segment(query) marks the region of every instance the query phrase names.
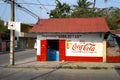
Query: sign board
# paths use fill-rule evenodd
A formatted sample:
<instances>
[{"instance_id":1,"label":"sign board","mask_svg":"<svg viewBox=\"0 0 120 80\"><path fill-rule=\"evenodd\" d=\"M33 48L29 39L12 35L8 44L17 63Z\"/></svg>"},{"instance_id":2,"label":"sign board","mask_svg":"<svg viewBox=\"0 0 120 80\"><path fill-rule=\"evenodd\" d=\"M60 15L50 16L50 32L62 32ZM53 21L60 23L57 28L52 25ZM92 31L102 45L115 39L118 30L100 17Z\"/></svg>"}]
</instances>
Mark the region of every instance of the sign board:
<instances>
[{"instance_id":1,"label":"sign board","mask_svg":"<svg viewBox=\"0 0 120 80\"><path fill-rule=\"evenodd\" d=\"M98 56L98 57L102 56L103 46L102 42L95 42L89 41L89 42L85 40L81 40L77 41L66 41L66 56L87 56L91 57L89 56L94 57Z\"/></svg>"},{"instance_id":2,"label":"sign board","mask_svg":"<svg viewBox=\"0 0 120 80\"><path fill-rule=\"evenodd\" d=\"M8 21L8 29L13 30L15 30L17 25L16 26L16 22L14 22L10 21L9 23Z\"/></svg>"}]
</instances>

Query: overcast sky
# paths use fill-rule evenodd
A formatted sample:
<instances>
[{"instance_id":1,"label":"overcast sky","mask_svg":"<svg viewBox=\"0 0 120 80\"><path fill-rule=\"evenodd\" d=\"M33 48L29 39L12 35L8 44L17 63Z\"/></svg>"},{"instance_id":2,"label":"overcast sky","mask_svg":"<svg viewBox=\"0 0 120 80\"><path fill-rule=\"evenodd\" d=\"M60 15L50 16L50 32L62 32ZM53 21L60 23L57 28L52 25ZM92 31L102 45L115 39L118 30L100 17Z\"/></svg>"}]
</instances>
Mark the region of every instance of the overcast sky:
<instances>
[{"instance_id":1,"label":"overcast sky","mask_svg":"<svg viewBox=\"0 0 120 80\"><path fill-rule=\"evenodd\" d=\"M53 9L55 8L54 4L55 6L55 0L15 0L15 1L24 7L28 9L39 16L41 18L49 18L49 15L46 13L48 12L52 9ZM34 18L34 17L30 15L18 8L16 8L15 11L15 21L25 23L30 23L35 24L37 22L37 18ZM10 19L10 4L4 3L3 0L0 0L0 19L7 21L11 20ZM113 7L119 7L120 9L120 0L108 0L107 4L106 2L105 4L104 0L97 0L96 5L96 7L100 8L104 8L108 7L107 8L112 6ZM69 4L69 5L73 5L77 4L77 1L79 0L58 0L61 2L65 2ZM41 5L33 5L27 3L45 4L45 6ZM92 2L94 1L92 0L87 0ZM26 4L23 4L24 3Z\"/></svg>"}]
</instances>

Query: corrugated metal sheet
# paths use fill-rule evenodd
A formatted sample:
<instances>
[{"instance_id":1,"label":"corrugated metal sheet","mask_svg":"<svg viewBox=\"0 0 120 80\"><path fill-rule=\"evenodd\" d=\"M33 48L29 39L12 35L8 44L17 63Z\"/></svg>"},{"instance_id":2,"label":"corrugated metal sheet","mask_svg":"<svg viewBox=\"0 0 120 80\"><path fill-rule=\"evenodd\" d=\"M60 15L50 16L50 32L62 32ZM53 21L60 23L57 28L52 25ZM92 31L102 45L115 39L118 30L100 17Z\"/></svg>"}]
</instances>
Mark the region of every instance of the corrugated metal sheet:
<instances>
[{"instance_id":1,"label":"corrugated metal sheet","mask_svg":"<svg viewBox=\"0 0 120 80\"><path fill-rule=\"evenodd\" d=\"M113 34L120 34L120 30L111 30L109 31Z\"/></svg>"},{"instance_id":2,"label":"corrugated metal sheet","mask_svg":"<svg viewBox=\"0 0 120 80\"><path fill-rule=\"evenodd\" d=\"M37 24L35 24L31 30L31 32L84 32L82 33L89 32L108 32L109 30L109 29L104 18L54 18L50 19L42 19L37 22Z\"/></svg>"}]
</instances>

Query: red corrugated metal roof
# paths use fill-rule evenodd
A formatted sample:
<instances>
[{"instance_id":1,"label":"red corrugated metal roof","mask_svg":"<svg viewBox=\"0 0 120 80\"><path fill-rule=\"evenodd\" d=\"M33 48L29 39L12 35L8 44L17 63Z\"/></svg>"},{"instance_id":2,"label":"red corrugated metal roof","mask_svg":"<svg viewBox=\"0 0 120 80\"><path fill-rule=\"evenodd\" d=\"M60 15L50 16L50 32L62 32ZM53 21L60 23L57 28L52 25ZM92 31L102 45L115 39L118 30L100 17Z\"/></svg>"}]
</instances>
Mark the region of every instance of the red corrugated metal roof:
<instances>
[{"instance_id":1,"label":"red corrugated metal roof","mask_svg":"<svg viewBox=\"0 0 120 80\"><path fill-rule=\"evenodd\" d=\"M109 31L113 34L120 34L120 30L111 30Z\"/></svg>"},{"instance_id":2,"label":"red corrugated metal roof","mask_svg":"<svg viewBox=\"0 0 120 80\"><path fill-rule=\"evenodd\" d=\"M109 29L104 18L53 18L51 19L40 19L40 21L36 22L38 23L34 25L30 32L108 32L109 30Z\"/></svg>"}]
</instances>

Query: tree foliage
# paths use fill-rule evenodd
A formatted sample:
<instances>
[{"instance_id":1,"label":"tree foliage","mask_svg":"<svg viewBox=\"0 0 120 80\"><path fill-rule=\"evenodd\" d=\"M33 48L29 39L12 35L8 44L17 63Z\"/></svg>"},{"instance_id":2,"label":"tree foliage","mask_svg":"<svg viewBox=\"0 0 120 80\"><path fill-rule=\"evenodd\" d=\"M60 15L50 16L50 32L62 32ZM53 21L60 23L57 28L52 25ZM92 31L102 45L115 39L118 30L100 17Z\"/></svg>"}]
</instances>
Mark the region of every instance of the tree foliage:
<instances>
[{"instance_id":1,"label":"tree foliage","mask_svg":"<svg viewBox=\"0 0 120 80\"><path fill-rule=\"evenodd\" d=\"M104 17L106 19L107 23L111 30L112 29L119 29L119 24L116 22L117 18L120 18L120 9L118 8L113 7L107 8L102 8L104 9L99 8L95 8L95 4L96 0L93 0L95 1L93 3L89 1L87 0L78 0L76 5L72 6L68 5L70 4L62 3L58 0L56 0L56 8L50 11L50 18L61 18L74 17L72 18L77 17ZM105 2L109 0L104 0ZM90 7L93 6L92 8Z\"/></svg>"},{"instance_id":2,"label":"tree foliage","mask_svg":"<svg viewBox=\"0 0 120 80\"><path fill-rule=\"evenodd\" d=\"M51 19L52 18L60 18L69 17L70 11L70 6L68 4L64 3L62 4L60 1L56 0L56 7L53 11L52 9L49 15Z\"/></svg>"},{"instance_id":3,"label":"tree foliage","mask_svg":"<svg viewBox=\"0 0 120 80\"><path fill-rule=\"evenodd\" d=\"M1 42L3 37L9 37L9 30L6 28L8 27L4 25L4 21L1 21L0 19L0 42Z\"/></svg>"},{"instance_id":4,"label":"tree foliage","mask_svg":"<svg viewBox=\"0 0 120 80\"><path fill-rule=\"evenodd\" d=\"M71 17L91 17L92 15L91 14L93 11L89 8L92 4L93 3L86 1L88 0L78 0L77 5L75 5L73 11L72 9Z\"/></svg>"},{"instance_id":5,"label":"tree foliage","mask_svg":"<svg viewBox=\"0 0 120 80\"><path fill-rule=\"evenodd\" d=\"M116 22L117 19L120 18L120 9L115 7L109 7L111 8L101 9L97 10L95 14L97 18L98 17L104 17L105 18L110 29L114 30L115 29L119 29L119 23Z\"/></svg>"}]
</instances>

